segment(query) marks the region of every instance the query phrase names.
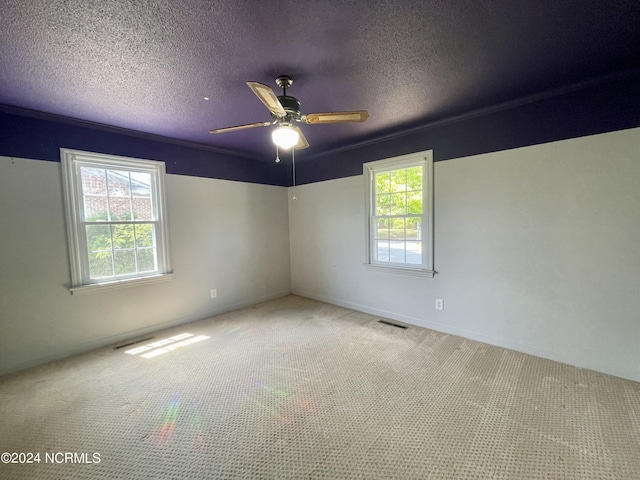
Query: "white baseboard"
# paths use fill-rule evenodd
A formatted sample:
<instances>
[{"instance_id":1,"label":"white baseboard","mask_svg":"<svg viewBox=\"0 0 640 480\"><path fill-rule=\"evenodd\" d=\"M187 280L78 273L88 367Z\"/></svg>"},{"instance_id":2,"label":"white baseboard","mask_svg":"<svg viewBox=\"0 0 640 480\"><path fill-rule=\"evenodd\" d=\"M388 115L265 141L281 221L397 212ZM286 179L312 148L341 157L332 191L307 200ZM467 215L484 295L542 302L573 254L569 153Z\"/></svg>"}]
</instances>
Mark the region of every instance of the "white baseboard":
<instances>
[{"instance_id":1,"label":"white baseboard","mask_svg":"<svg viewBox=\"0 0 640 480\"><path fill-rule=\"evenodd\" d=\"M69 348L47 355L24 361L2 366L0 370L0 376L65 358L87 352L98 348L102 348L145 336L158 331L190 323L223 314L231 311L288 295L292 292L287 290L220 307L210 311L154 324L143 328L137 329L79 344Z\"/></svg>"},{"instance_id":2,"label":"white baseboard","mask_svg":"<svg viewBox=\"0 0 640 480\"><path fill-rule=\"evenodd\" d=\"M588 369L634 381L640 382L640 373L625 369L618 365L608 366L579 364L576 359L564 352L556 352L533 345L511 341L506 339L491 336L474 331L428 321L420 318L406 315L369 306L346 301L341 299L320 295L293 289L292 294L340 306L354 310L426 328L443 333L459 336L468 339L550 360L580 368Z\"/></svg>"},{"instance_id":3,"label":"white baseboard","mask_svg":"<svg viewBox=\"0 0 640 480\"><path fill-rule=\"evenodd\" d=\"M313 294L308 292L304 292L299 290L292 290L292 294L328 303L373 315L395 320L414 325L421 326L438 330L429 326L422 320L418 318L376 308L360 304L349 302L336 298Z\"/></svg>"}]
</instances>

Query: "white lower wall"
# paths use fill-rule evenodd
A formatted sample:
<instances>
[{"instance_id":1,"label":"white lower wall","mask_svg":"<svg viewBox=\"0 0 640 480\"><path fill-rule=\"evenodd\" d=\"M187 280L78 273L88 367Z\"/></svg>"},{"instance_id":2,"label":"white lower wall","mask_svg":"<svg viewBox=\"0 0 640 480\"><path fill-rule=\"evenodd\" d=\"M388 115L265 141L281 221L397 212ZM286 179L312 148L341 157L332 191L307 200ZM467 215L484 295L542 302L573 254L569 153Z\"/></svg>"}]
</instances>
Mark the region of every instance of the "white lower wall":
<instances>
[{"instance_id":1,"label":"white lower wall","mask_svg":"<svg viewBox=\"0 0 640 480\"><path fill-rule=\"evenodd\" d=\"M287 188L172 175L166 177L172 258L175 275L171 281L123 289L71 296L67 288L70 280L59 163L0 157L0 350L0 375L9 372L119 341L163 327L203 318L232 309L290 293L290 281ZM210 291L217 288L218 299L210 299Z\"/></svg>"},{"instance_id":2,"label":"white lower wall","mask_svg":"<svg viewBox=\"0 0 640 480\"><path fill-rule=\"evenodd\" d=\"M385 316L640 382L640 183L640 129L627 130L435 163L435 267L438 273L434 279L365 270L364 189L362 175L296 187L297 200L289 199L292 285L294 293ZM434 298L444 298L445 311L435 311Z\"/></svg>"},{"instance_id":3,"label":"white lower wall","mask_svg":"<svg viewBox=\"0 0 640 480\"><path fill-rule=\"evenodd\" d=\"M170 234L175 277L169 282L75 296L66 290L70 280L59 163L0 157L0 375L172 325L187 322L294 291L299 294L576 365L640 381L640 128L435 163L435 266L438 273L434 279L364 270L364 184L361 176L299 186L287 212L286 188L173 175L167 175ZM434 310L434 298L445 298L445 311ZM218 289L218 299L210 299L210 289Z\"/></svg>"}]
</instances>

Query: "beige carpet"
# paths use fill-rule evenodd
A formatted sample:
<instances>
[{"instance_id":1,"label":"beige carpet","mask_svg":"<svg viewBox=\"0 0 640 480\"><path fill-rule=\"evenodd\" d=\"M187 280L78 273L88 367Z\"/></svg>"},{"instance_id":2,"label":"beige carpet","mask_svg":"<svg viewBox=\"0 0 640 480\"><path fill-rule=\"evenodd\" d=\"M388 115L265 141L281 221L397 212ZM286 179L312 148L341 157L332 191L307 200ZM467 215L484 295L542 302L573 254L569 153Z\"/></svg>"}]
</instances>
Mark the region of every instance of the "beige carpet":
<instances>
[{"instance_id":1,"label":"beige carpet","mask_svg":"<svg viewBox=\"0 0 640 480\"><path fill-rule=\"evenodd\" d=\"M0 378L0 452L40 453L40 464L0 464L0 479L212 479L216 478L314 479L640 479L640 384L412 326L405 330L379 323L377 317L310 300L291 296L156 334L153 339L117 350L108 348Z\"/></svg>"}]
</instances>

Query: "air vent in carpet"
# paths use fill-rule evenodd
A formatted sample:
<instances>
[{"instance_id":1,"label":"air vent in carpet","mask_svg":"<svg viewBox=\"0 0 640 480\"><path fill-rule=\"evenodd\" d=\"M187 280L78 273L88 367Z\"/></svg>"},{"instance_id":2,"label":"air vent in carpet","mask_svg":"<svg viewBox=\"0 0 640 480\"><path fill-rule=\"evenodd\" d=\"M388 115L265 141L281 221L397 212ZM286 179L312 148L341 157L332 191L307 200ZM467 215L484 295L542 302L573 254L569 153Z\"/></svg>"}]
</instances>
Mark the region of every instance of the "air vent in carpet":
<instances>
[{"instance_id":1,"label":"air vent in carpet","mask_svg":"<svg viewBox=\"0 0 640 480\"><path fill-rule=\"evenodd\" d=\"M395 328L407 329L408 327L403 325L397 324L389 321L383 320L378 320L378 323L381 323L390 326L397 327Z\"/></svg>"}]
</instances>

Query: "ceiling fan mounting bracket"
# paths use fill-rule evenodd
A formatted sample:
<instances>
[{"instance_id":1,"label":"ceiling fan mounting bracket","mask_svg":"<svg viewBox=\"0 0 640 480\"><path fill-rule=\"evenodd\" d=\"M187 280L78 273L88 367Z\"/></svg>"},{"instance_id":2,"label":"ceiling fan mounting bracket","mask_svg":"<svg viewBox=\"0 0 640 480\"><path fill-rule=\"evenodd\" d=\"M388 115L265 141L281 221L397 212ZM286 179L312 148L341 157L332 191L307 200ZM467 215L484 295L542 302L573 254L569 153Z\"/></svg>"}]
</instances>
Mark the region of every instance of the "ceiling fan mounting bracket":
<instances>
[{"instance_id":1,"label":"ceiling fan mounting bracket","mask_svg":"<svg viewBox=\"0 0 640 480\"><path fill-rule=\"evenodd\" d=\"M276 83L280 88L287 89L293 84L293 80L290 76L286 75L280 75L282 76L278 76L275 80Z\"/></svg>"}]
</instances>

